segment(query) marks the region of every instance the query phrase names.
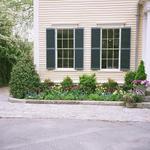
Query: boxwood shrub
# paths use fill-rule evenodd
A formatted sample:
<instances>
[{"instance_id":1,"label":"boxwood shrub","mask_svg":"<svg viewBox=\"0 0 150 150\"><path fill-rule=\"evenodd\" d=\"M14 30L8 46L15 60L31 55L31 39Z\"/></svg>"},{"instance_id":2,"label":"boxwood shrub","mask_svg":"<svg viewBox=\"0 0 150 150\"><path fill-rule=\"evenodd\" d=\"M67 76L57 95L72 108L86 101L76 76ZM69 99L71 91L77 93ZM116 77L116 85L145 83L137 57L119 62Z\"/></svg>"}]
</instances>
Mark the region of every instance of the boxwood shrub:
<instances>
[{"instance_id":1,"label":"boxwood shrub","mask_svg":"<svg viewBox=\"0 0 150 150\"><path fill-rule=\"evenodd\" d=\"M89 93L94 93L96 88L96 78L95 74L89 75L85 74L81 76L80 75L80 80L79 84L80 86L80 90L84 92L84 93L91 94Z\"/></svg>"},{"instance_id":2,"label":"boxwood shrub","mask_svg":"<svg viewBox=\"0 0 150 150\"><path fill-rule=\"evenodd\" d=\"M40 83L40 79L36 71L31 57L29 56L25 56L21 58L13 68L12 70L10 82L10 93L11 93L13 97L18 98L23 98L29 93L34 93L36 88L38 87Z\"/></svg>"}]
</instances>

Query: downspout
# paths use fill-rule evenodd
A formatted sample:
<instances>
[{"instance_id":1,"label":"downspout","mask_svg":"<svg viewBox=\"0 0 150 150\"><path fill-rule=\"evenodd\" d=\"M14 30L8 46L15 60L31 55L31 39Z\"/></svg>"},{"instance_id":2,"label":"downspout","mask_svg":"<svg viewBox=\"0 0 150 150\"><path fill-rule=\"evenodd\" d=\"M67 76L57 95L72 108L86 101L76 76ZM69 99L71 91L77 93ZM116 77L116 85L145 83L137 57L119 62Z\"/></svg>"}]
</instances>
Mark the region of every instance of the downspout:
<instances>
[{"instance_id":1,"label":"downspout","mask_svg":"<svg viewBox=\"0 0 150 150\"><path fill-rule=\"evenodd\" d=\"M139 56L138 54L138 50L139 46L138 48L139 44L139 27L141 12L141 8L146 1L147 0L139 0L137 7L136 22L136 39L135 54L135 70L137 70L138 66L138 60Z\"/></svg>"},{"instance_id":2,"label":"downspout","mask_svg":"<svg viewBox=\"0 0 150 150\"><path fill-rule=\"evenodd\" d=\"M140 20L139 22L140 16L140 8L141 4L139 2L137 8L136 21L136 40L135 53L135 70L137 70L138 64L138 47L139 41L138 43L139 39L139 24Z\"/></svg>"}]
</instances>

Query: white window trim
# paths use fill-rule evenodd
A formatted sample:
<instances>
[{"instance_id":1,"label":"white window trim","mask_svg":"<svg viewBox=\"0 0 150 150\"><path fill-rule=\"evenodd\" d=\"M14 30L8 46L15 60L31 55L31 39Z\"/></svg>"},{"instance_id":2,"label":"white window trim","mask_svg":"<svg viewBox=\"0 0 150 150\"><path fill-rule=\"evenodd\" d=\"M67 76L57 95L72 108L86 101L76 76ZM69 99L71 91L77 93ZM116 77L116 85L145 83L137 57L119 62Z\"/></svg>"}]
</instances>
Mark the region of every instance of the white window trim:
<instances>
[{"instance_id":1,"label":"white window trim","mask_svg":"<svg viewBox=\"0 0 150 150\"><path fill-rule=\"evenodd\" d=\"M55 28L56 30L56 28L59 29L69 29L67 28L71 29L69 28L75 28L79 27L79 23L54 23L50 25Z\"/></svg>"},{"instance_id":2,"label":"white window trim","mask_svg":"<svg viewBox=\"0 0 150 150\"><path fill-rule=\"evenodd\" d=\"M56 67L55 71L76 71L75 68L75 28L65 27L66 28L62 27L59 27L55 28L56 33L55 31L55 43L56 51L55 55L56 53L55 58L55 69ZM58 52L57 43L57 33L58 29L63 29L61 30L66 29L72 29L73 31L73 46L74 52L74 56L73 60L74 58L73 64L73 68L58 68L58 62L57 64L58 60L57 62L58 57L57 56Z\"/></svg>"},{"instance_id":3,"label":"white window trim","mask_svg":"<svg viewBox=\"0 0 150 150\"><path fill-rule=\"evenodd\" d=\"M103 23L102 21L101 23L97 23L96 25L101 28L114 28L112 29L118 28L122 28L126 26L126 22L105 22Z\"/></svg>"},{"instance_id":4,"label":"white window trim","mask_svg":"<svg viewBox=\"0 0 150 150\"><path fill-rule=\"evenodd\" d=\"M100 40L100 44L101 42L100 47L100 72L112 72L112 71L116 72L120 72L121 70L121 28L115 27L117 28L113 27L104 27L102 28L101 29L101 33L100 37L101 35ZM102 30L104 29L119 29L119 62L118 69L113 68L111 69L105 68L107 69L102 69Z\"/></svg>"}]
</instances>

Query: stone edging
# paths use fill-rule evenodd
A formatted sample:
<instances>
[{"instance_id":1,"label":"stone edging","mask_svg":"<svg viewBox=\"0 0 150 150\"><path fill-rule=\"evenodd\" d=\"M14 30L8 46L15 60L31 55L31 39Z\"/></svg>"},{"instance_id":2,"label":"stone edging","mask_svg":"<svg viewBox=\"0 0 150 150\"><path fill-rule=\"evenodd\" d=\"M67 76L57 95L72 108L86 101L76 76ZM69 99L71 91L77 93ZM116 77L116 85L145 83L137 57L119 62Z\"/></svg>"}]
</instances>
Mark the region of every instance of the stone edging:
<instances>
[{"instance_id":1,"label":"stone edging","mask_svg":"<svg viewBox=\"0 0 150 150\"><path fill-rule=\"evenodd\" d=\"M74 104L78 105L76 104L81 105L98 105L113 106L123 106L123 102L119 101L85 101L69 100L40 100L24 99L18 99L10 97L8 99L9 102L14 103L23 103L38 104Z\"/></svg>"},{"instance_id":2,"label":"stone edging","mask_svg":"<svg viewBox=\"0 0 150 150\"><path fill-rule=\"evenodd\" d=\"M124 106L123 102L121 101L85 101L69 100L40 100L24 99L18 99L10 97L8 99L9 102L14 103L21 103L36 104L64 104L79 105L96 105L111 106ZM150 102L143 102L141 103L137 103L137 107L135 108L146 108L150 109Z\"/></svg>"}]
</instances>

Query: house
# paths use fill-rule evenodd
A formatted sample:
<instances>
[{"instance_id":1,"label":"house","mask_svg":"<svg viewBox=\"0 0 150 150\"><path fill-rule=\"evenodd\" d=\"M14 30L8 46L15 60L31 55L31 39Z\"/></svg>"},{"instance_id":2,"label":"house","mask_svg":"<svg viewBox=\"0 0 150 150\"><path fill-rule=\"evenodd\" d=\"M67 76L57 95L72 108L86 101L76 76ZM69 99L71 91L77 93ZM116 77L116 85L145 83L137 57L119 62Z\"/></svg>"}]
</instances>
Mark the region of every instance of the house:
<instances>
[{"instance_id":1,"label":"house","mask_svg":"<svg viewBox=\"0 0 150 150\"><path fill-rule=\"evenodd\" d=\"M77 83L80 75L95 73L99 82L104 82L109 78L113 79L121 83L124 81L124 76L127 71L137 69L139 62L143 59L145 63L146 71L148 75L148 79L150 80L150 0L99 0L34 0L34 21L35 31L34 54L34 61L37 70L42 80L50 78L53 81L58 82L62 81L65 76L70 76Z\"/></svg>"}]
</instances>

